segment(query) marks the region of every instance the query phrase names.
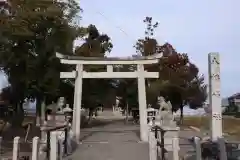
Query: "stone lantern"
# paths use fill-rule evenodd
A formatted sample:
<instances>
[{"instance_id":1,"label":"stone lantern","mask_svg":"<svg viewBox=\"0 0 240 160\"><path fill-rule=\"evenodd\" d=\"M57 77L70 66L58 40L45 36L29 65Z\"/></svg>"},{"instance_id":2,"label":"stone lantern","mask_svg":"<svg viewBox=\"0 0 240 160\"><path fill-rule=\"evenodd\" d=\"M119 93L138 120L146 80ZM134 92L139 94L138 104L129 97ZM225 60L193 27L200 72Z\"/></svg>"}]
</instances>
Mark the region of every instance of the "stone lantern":
<instances>
[{"instance_id":1,"label":"stone lantern","mask_svg":"<svg viewBox=\"0 0 240 160\"><path fill-rule=\"evenodd\" d=\"M68 105L67 103L65 109L64 107L62 111L65 116L65 120L69 122L73 121L72 120L72 116L73 110L69 107L69 103Z\"/></svg>"}]
</instances>

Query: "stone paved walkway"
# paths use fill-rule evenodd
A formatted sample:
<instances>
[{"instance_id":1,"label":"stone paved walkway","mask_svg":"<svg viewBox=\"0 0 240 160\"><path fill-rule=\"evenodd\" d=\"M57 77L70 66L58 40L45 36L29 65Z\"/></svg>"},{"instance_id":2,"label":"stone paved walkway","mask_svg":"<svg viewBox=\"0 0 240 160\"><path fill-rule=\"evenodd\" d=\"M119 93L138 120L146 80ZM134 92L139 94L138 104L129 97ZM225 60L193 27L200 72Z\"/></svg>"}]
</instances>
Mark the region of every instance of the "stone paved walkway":
<instances>
[{"instance_id":1,"label":"stone paved walkway","mask_svg":"<svg viewBox=\"0 0 240 160\"><path fill-rule=\"evenodd\" d=\"M125 125L123 120L113 120L107 119L109 120L103 119L101 123L97 125L90 128L85 128L81 130L81 143L78 147L74 154L66 158L68 160L148 160L149 158L148 144L140 141L139 136L139 126L130 123ZM197 132L189 129L181 129L179 134L180 142L179 140L180 145L180 149L179 156L183 158L184 157L194 154L194 149L192 145L189 140L192 136L199 136Z\"/></svg>"},{"instance_id":2,"label":"stone paved walkway","mask_svg":"<svg viewBox=\"0 0 240 160\"><path fill-rule=\"evenodd\" d=\"M139 135L139 126L135 126L131 124L126 124L122 121L114 120L116 121L106 120L105 119L105 123L99 126L94 127L90 128L86 128L81 131L81 143L78 147L74 154L66 159L73 160L149 160L148 144L146 143L140 142Z\"/></svg>"}]
</instances>

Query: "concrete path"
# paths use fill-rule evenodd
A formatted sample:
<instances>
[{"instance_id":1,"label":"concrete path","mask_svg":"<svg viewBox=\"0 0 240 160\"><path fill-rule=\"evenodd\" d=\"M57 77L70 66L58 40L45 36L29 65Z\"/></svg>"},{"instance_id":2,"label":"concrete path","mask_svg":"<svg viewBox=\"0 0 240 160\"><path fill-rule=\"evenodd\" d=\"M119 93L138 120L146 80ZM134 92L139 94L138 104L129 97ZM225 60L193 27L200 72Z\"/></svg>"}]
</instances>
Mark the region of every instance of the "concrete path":
<instances>
[{"instance_id":1,"label":"concrete path","mask_svg":"<svg viewBox=\"0 0 240 160\"><path fill-rule=\"evenodd\" d=\"M140 141L139 127L138 125L134 125L129 122L129 124L124 124L124 119L118 120L114 120L110 119L101 119L101 121L96 121L94 125L88 128L81 129L81 143L78 147L74 154L66 158L68 160L129 160L149 160L148 144ZM180 152L179 153L180 158L188 157L194 154L195 152L194 148L192 144L189 140L194 136L200 136L198 132L195 131L188 128L181 128L179 135Z\"/></svg>"},{"instance_id":2,"label":"concrete path","mask_svg":"<svg viewBox=\"0 0 240 160\"><path fill-rule=\"evenodd\" d=\"M104 120L104 123L94 127L82 129L81 134L81 143L78 147L74 154L65 159L78 160L132 160L148 160L149 158L148 144L146 143L140 142L139 135L139 126L135 126L131 124L124 124L124 120L117 120L113 121L109 120Z\"/></svg>"}]
</instances>

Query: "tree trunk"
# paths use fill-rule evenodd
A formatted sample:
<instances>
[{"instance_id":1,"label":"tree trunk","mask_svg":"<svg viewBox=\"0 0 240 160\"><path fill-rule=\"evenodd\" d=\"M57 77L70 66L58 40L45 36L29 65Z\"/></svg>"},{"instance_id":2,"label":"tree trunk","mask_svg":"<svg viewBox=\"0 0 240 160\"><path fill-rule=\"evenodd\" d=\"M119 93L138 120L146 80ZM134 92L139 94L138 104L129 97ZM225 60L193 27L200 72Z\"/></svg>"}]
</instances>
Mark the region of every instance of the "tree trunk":
<instances>
[{"instance_id":1,"label":"tree trunk","mask_svg":"<svg viewBox=\"0 0 240 160\"><path fill-rule=\"evenodd\" d=\"M129 108L128 103L129 102L126 102L126 123L128 123Z\"/></svg>"},{"instance_id":2,"label":"tree trunk","mask_svg":"<svg viewBox=\"0 0 240 160\"><path fill-rule=\"evenodd\" d=\"M41 123L41 108L43 100L41 97L37 97L36 100L36 126L39 127L40 127Z\"/></svg>"},{"instance_id":3,"label":"tree trunk","mask_svg":"<svg viewBox=\"0 0 240 160\"><path fill-rule=\"evenodd\" d=\"M181 103L180 108L180 124L183 124L183 117L184 119L183 115L184 117L183 112L183 105Z\"/></svg>"},{"instance_id":4,"label":"tree trunk","mask_svg":"<svg viewBox=\"0 0 240 160\"><path fill-rule=\"evenodd\" d=\"M89 110L89 114L88 117L89 115L88 119L88 123L90 123L92 119L93 115L93 111L94 111L91 107Z\"/></svg>"},{"instance_id":5,"label":"tree trunk","mask_svg":"<svg viewBox=\"0 0 240 160\"><path fill-rule=\"evenodd\" d=\"M15 107L14 112L13 116L14 115L12 123L13 128L14 127L21 127L22 123L24 119L24 113L23 106L23 102L18 102L20 103L16 103L14 109Z\"/></svg>"}]
</instances>

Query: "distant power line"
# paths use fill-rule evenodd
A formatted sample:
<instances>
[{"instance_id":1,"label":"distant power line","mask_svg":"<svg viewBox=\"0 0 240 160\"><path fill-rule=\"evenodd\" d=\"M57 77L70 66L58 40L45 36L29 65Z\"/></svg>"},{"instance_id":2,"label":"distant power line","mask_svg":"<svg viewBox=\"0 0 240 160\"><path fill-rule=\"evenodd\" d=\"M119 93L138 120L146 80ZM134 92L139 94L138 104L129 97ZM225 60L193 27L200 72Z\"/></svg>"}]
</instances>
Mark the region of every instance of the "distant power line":
<instances>
[{"instance_id":1,"label":"distant power line","mask_svg":"<svg viewBox=\"0 0 240 160\"><path fill-rule=\"evenodd\" d=\"M91 9L97 12L94 13L97 14L98 14L103 17L106 21L110 22L110 26L111 25L115 28L121 31L125 36L134 41L136 41L136 39L130 36L130 34L126 32L123 28L123 27L120 26L115 24L115 22L108 18L103 12L99 11L100 10L95 8L97 7L90 6L95 9Z\"/></svg>"},{"instance_id":2,"label":"distant power line","mask_svg":"<svg viewBox=\"0 0 240 160\"><path fill-rule=\"evenodd\" d=\"M130 35L119 26L115 25L113 26L118 29L124 34L127 36L128 36ZM101 15L104 19L112 23L115 23L112 21L108 18L102 13L98 11L96 13Z\"/></svg>"}]
</instances>

